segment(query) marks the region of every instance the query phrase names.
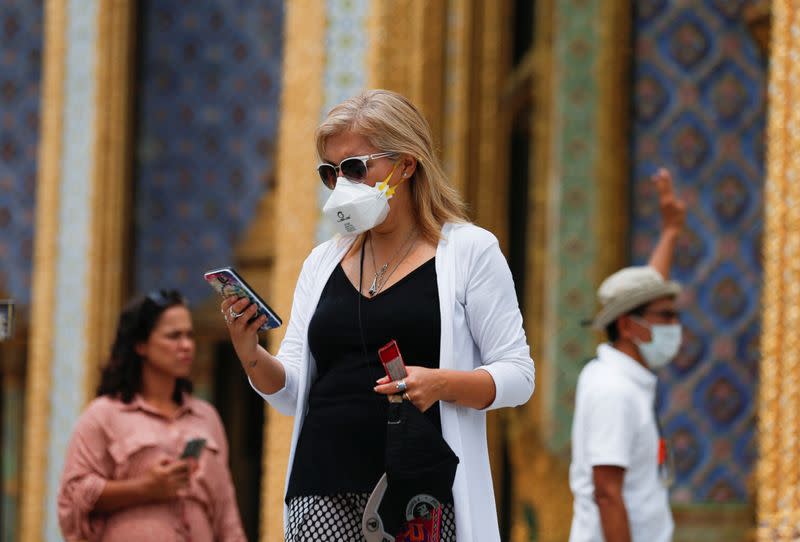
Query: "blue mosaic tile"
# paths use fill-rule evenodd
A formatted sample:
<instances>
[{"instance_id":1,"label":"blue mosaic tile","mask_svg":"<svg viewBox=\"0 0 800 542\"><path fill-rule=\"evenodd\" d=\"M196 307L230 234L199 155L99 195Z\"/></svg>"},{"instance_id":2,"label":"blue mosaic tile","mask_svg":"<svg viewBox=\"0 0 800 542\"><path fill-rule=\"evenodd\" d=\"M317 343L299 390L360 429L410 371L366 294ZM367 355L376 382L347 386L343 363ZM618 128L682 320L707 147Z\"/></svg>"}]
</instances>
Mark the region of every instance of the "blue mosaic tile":
<instances>
[{"instance_id":1,"label":"blue mosaic tile","mask_svg":"<svg viewBox=\"0 0 800 542\"><path fill-rule=\"evenodd\" d=\"M658 233L659 218L655 192L648 185L648 178L660 165L672 169L677 188L690 204L686 230L679 242L672 275L686 286L681 308L686 340L674 364L659 373L665 397L659 411L669 437L680 442L680 465L673 493L690 502L745 502L751 497L746 490L755 457L755 422L761 282L761 237L763 229L763 202L766 63L740 18L745 1L704 0L693 4L649 1L635 10L634 109L632 156L632 213L630 246L634 264L646 263Z\"/></svg>"},{"instance_id":2,"label":"blue mosaic tile","mask_svg":"<svg viewBox=\"0 0 800 542\"><path fill-rule=\"evenodd\" d=\"M35 215L35 193L37 169L37 148L39 137L39 115L43 10L42 0L1 0L0 5L0 298L4 295L13 297L22 309L30 303L31 280Z\"/></svg>"},{"instance_id":3,"label":"blue mosaic tile","mask_svg":"<svg viewBox=\"0 0 800 542\"><path fill-rule=\"evenodd\" d=\"M141 3L142 21L138 85L138 123L135 184L135 288L140 292L163 286L180 288L194 303L214 294L202 279L204 270L233 264L233 249L255 215L257 204L273 183L275 142L277 137L282 55L283 2L276 0L203 0L167 3L147 0ZM301 170L297 174L315 174Z\"/></svg>"}]
</instances>

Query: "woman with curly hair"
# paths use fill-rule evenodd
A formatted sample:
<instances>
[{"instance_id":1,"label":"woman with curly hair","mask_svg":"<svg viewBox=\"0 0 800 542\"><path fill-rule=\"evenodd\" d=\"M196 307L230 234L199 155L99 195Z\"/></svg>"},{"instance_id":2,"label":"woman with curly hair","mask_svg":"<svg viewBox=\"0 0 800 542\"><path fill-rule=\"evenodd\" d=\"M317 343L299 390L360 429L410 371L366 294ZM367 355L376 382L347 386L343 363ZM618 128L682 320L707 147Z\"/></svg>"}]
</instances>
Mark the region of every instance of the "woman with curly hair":
<instances>
[{"instance_id":1,"label":"woman with curly hair","mask_svg":"<svg viewBox=\"0 0 800 542\"><path fill-rule=\"evenodd\" d=\"M68 448L58 495L58 518L65 540L114 541L154 540L231 541L245 540L228 465L227 439L220 419L214 407L193 395L189 376L195 352L192 319L184 298L176 291L161 290L133 301L122 311L109 362L103 371L97 395L79 419ZM196 460L180 458L187 441L204 439L205 446Z\"/></svg>"}]
</instances>

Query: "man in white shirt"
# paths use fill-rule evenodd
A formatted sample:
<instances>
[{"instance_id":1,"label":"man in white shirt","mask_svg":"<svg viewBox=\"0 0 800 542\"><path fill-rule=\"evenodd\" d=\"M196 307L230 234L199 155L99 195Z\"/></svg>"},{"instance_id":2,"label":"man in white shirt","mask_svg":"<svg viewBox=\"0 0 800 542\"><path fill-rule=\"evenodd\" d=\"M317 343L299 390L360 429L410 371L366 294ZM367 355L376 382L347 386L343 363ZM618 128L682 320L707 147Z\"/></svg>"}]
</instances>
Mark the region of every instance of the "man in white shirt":
<instances>
[{"instance_id":1,"label":"man in white shirt","mask_svg":"<svg viewBox=\"0 0 800 542\"><path fill-rule=\"evenodd\" d=\"M607 331L609 342L598 347L597 358L588 363L578 378L572 434L572 460L570 468L570 484L574 497L574 511L569 542L669 542L674 528L668 497L664 442L661 437L655 411L656 376L652 371L669 363L680 347L682 333L674 300L680 291L679 284L667 280L674 246L685 220L685 204L674 195L670 174L662 169L654 177L662 215L661 236L648 266L626 268L611 275L599 286L598 297L602 307L592 322L593 328Z\"/></svg>"}]
</instances>

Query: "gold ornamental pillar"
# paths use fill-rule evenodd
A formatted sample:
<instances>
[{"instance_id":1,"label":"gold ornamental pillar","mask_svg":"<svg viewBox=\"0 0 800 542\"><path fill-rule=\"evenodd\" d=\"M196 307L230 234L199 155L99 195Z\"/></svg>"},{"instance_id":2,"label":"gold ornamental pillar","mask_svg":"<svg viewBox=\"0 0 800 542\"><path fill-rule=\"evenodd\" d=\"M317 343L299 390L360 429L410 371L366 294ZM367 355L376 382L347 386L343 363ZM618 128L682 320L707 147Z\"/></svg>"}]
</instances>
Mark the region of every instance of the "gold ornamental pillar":
<instances>
[{"instance_id":1,"label":"gold ornamental pillar","mask_svg":"<svg viewBox=\"0 0 800 542\"><path fill-rule=\"evenodd\" d=\"M508 78L509 90L531 85L533 108L527 210L527 246L525 296L525 324L536 365L536 392L529 403L510 412L509 448L515 477L512 540L518 542L535 538L544 542L567 540L572 516L572 496L568 485L569 443L575 384L581 360L592 357L595 336L579 325L580 315L591 315L595 307L595 288L605 276L625 265L626 216L628 183L628 136L624 127L630 99L627 87L630 56L631 4L622 0L584 2L574 10L554 0L536 3L533 44Z\"/></svg>"},{"instance_id":2,"label":"gold ornamental pillar","mask_svg":"<svg viewBox=\"0 0 800 542\"><path fill-rule=\"evenodd\" d=\"M800 420L798 413L800 407L800 156L796 153L800 142L800 112L795 103L800 98L800 66L796 61L800 53L800 3L796 0L774 0L772 4L772 38L769 83L767 141L767 176L765 188L764 274L759 407L759 440L760 456L757 468L757 540L762 541L780 541L797 540L800 535Z\"/></svg>"},{"instance_id":3,"label":"gold ornamental pillar","mask_svg":"<svg viewBox=\"0 0 800 542\"><path fill-rule=\"evenodd\" d=\"M278 140L273 235L274 264L272 294L276 311L288 322L296 282L303 262L313 248L319 210L315 196L319 182L315 175L306 173L317 163L313 135L323 107L323 83L326 23L325 3L317 0L295 0L285 4L285 14L283 76ZM294 418L282 415L265 405L266 410L260 539L265 542L283 540L283 505L285 481ZM274 350L279 345L285 329L285 325L269 340Z\"/></svg>"},{"instance_id":4,"label":"gold ornamental pillar","mask_svg":"<svg viewBox=\"0 0 800 542\"><path fill-rule=\"evenodd\" d=\"M61 540L56 517L55 498L69 436L86 400L93 394L98 365L111 340L124 289L123 273L129 193L128 168L130 153L131 84L134 8L133 0L87 0L81 3L49 0L45 3L42 95L29 356L25 401L24 452L21 478L23 488L20 541Z\"/></svg>"}]
</instances>

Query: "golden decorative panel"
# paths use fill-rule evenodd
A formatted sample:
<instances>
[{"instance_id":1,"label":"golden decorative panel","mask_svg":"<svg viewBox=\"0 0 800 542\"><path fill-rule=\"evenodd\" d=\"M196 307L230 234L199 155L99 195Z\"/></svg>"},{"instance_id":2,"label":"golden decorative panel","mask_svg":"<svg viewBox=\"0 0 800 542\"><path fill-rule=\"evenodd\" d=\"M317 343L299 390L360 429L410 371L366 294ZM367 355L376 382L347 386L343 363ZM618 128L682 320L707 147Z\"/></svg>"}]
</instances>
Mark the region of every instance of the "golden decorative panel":
<instances>
[{"instance_id":1,"label":"golden decorative panel","mask_svg":"<svg viewBox=\"0 0 800 542\"><path fill-rule=\"evenodd\" d=\"M91 279L91 289L76 294L86 302L86 320L82 335L73 339L85 341L85 357L73 361L83 365L79 373L83 375L82 390L75 390L86 400L93 396L98 366L112 339L123 297L127 225L130 187L127 166L130 160L130 141L134 3L130 0L115 0L98 4L97 19L89 22L96 25L96 39L90 46L96 48L97 58L93 67L95 80L91 152L92 167L90 197L85 211L89 217L87 263ZM44 535L44 518L52 518L53 511L44 510L46 495L56 489L47 487L50 445L51 405L53 399L52 372L53 346L56 333L53 308L62 293L57 291L58 275L60 217L64 217L60 199L65 168L63 155L66 97L68 13L64 2L47 2L45 6L45 31L41 127L32 308L31 345L28 363L21 533L21 540L40 540Z\"/></svg>"},{"instance_id":2,"label":"golden decorative panel","mask_svg":"<svg viewBox=\"0 0 800 542\"><path fill-rule=\"evenodd\" d=\"M796 150L800 141L800 111L796 106L797 89L800 82L800 67L797 62L800 51L800 3L794 0L774 0L772 13L773 17L768 125L767 174L765 193L764 274L760 376L759 421L759 439L760 457L757 468L757 539L765 541L796 540L800 537L800 464L797 459L800 448L800 418L797 413L800 406L800 204L800 181L800 159Z\"/></svg>"},{"instance_id":3,"label":"golden decorative panel","mask_svg":"<svg viewBox=\"0 0 800 542\"><path fill-rule=\"evenodd\" d=\"M446 45L445 50L443 122L442 147L442 157L445 170L454 186L458 188L462 194L466 194L470 159L469 139L470 131L470 91L471 55L473 40L474 11L471 0L452 0L449 4L445 34Z\"/></svg>"},{"instance_id":4,"label":"golden decorative panel","mask_svg":"<svg viewBox=\"0 0 800 542\"><path fill-rule=\"evenodd\" d=\"M132 188L130 177L132 117L134 81L133 74L135 3L131 0L116 0L99 3L96 68L97 90L95 101L94 169L92 176L92 191L90 205L92 220L90 231L89 266L93 278L87 301L86 344L84 395L87 401L94 397L99 373L98 368L103 362L113 340L119 313L122 307L127 285L126 276Z\"/></svg>"},{"instance_id":5,"label":"golden decorative panel","mask_svg":"<svg viewBox=\"0 0 800 542\"><path fill-rule=\"evenodd\" d=\"M40 135L38 166L34 257L30 322L36 322L36 326L31 326L27 373L21 512L20 540L27 541L41 540L45 513L44 506L47 466L50 378L54 324L52 309L55 299L59 197L62 139L66 45L66 5L58 0L49 0L45 3Z\"/></svg>"},{"instance_id":6,"label":"golden decorative panel","mask_svg":"<svg viewBox=\"0 0 800 542\"><path fill-rule=\"evenodd\" d=\"M302 264L314 245L318 211L316 198L308 195L316 194L319 181L312 175L297 175L299 165L316 164L314 133L323 105L323 76L326 56L325 51L326 20L325 3L315 0L297 0L285 3L284 58L274 202L275 213L273 234L274 256L272 298L276 311L288 319L291 308L294 289ZM286 471L290 447L293 419L281 415L267 406L266 417L262 495L261 541L283 540L283 506ZM271 344L279 345L285 327L277 331L270 339Z\"/></svg>"}]
</instances>

